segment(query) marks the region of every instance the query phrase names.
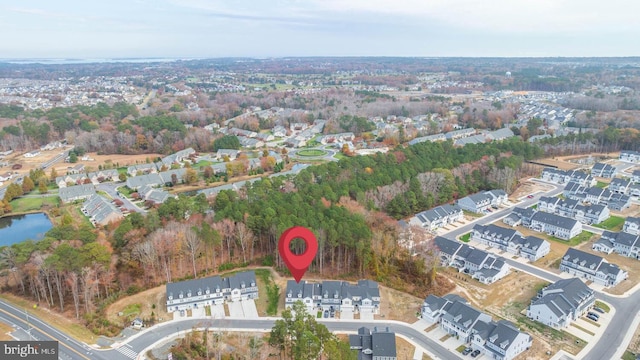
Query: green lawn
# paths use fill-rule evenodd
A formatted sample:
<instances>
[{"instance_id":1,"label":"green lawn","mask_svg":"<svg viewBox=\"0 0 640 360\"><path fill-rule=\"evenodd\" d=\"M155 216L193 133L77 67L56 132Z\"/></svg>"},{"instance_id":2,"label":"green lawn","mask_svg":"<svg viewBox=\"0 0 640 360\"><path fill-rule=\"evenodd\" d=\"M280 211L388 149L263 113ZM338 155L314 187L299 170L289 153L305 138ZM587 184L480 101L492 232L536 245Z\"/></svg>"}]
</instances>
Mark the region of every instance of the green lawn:
<instances>
[{"instance_id":1,"label":"green lawn","mask_svg":"<svg viewBox=\"0 0 640 360\"><path fill-rule=\"evenodd\" d=\"M42 209L43 206L50 206L54 207L59 205L59 197L54 195L53 196L43 197L22 197L14 200L10 202L11 207L13 213L17 213L33 211Z\"/></svg>"},{"instance_id":2,"label":"green lawn","mask_svg":"<svg viewBox=\"0 0 640 360\"><path fill-rule=\"evenodd\" d=\"M596 187L601 188L606 188L609 184L605 182L599 181L597 181Z\"/></svg>"},{"instance_id":3,"label":"green lawn","mask_svg":"<svg viewBox=\"0 0 640 360\"><path fill-rule=\"evenodd\" d=\"M205 166L209 166L213 164L213 162L212 161L202 160L193 165L194 168L198 169Z\"/></svg>"},{"instance_id":4,"label":"green lawn","mask_svg":"<svg viewBox=\"0 0 640 360\"><path fill-rule=\"evenodd\" d=\"M463 235L458 239L463 242L468 243L470 240L471 233L468 233Z\"/></svg>"},{"instance_id":5,"label":"green lawn","mask_svg":"<svg viewBox=\"0 0 640 360\"><path fill-rule=\"evenodd\" d=\"M313 156L311 157L323 156L327 154L327 152L323 150L317 149L302 149L304 150L297 151L296 154L300 156Z\"/></svg>"},{"instance_id":6,"label":"green lawn","mask_svg":"<svg viewBox=\"0 0 640 360\"><path fill-rule=\"evenodd\" d=\"M608 305L600 301L596 301L595 304L596 307L600 307L602 309L607 313L611 312L610 311L610 309Z\"/></svg>"},{"instance_id":7,"label":"green lawn","mask_svg":"<svg viewBox=\"0 0 640 360\"><path fill-rule=\"evenodd\" d=\"M622 358L622 360L635 360L636 358L636 357L631 351L627 350L623 355Z\"/></svg>"},{"instance_id":8,"label":"green lawn","mask_svg":"<svg viewBox=\"0 0 640 360\"><path fill-rule=\"evenodd\" d=\"M547 236L548 239L554 241L561 243L566 244L570 246L575 246L584 242L589 241L594 234L590 232L586 231L582 231L579 235L573 238L568 241L552 236Z\"/></svg>"},{"instance_id":9,"label":"green lawn","mask_svg":"<svg viewBox=\"0 0 640 360\"><path fill-rule=\"evenodd\" d=\"M625 220L625 218L617 216L611 216L610 218L602 222L603 223L592 225L595 227L601 228L607 230L618 232L622 230Z\"/></svg>"}]
</instances>

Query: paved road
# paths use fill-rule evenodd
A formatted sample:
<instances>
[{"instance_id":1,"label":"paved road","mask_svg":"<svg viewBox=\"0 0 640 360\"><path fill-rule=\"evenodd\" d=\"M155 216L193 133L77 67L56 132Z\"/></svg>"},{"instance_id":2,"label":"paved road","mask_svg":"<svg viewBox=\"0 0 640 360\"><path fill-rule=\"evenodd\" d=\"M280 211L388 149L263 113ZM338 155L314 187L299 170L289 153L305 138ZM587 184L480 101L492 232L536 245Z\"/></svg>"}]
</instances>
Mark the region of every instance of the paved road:
<instances>
[{"instance_id":1,"label":"paved road","mask_svg":"<svg viewBox=\"0 0 640 360\"><path fill-rule=\"evenodd\" d=\"M90 360L94 359L115 360L125 360L129 358L114 350L102 351L97 351L90 347L73 339L44 322L28 313L27 310L17 308L3 301L0 301L0 320L8 324L17 330L21 330L29 334L32 339L45 341L50 340L59 341L59 348L60 354L59 359L68 360Z\"/></svg>"},{"instance_id":2,"label":"paved road","mask_svg":"<svg viewBox=\"0 0 640 360\"><path fill-rule=\"evenodd\" d=\"M107 182L96 185L96 189L103 191L110 195L114 199L119 199L123 202L125 207L131 211L142 213L146 213L146 210L139 207L127 198L128 197L118 195L117 187L124 186L124 183Z\"/></svg>"},{"instance_id":3,"label":"paved road","mask_svg":"<svg viewBox=\"0 0 640 360\"><path fill-rule=\"evenodd\" d=\"M160 326L155 326L151 331L147 331L126 343L142 352L157 342L165 339L169 339L177 333L183 331L189 331L195 328L232 329L243 330L250 332L268 332L274 326L275 318L261 318L259 319L188 319L166 323ZM324 319L318 321L325 324L331 332L356 332L360 327L365 326L370 328L384 326L388 326L392 331L405 336L431 352L439 359L459 359L459 356L427 337L425 333L411 327L407 324L393 321L361 321L355 320L351 321Z\"/></svg>"}]
</instances>

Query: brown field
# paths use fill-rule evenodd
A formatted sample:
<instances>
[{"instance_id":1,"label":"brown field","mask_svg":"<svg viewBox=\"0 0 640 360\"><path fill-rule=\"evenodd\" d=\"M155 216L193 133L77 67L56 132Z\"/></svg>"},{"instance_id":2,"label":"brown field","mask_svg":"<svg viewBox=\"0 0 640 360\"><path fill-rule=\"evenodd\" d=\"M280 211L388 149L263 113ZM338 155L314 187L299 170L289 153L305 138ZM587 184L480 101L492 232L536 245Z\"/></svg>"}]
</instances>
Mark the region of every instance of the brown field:
<instances>
[{"instance_id":1,"label":"brown field","mask_svg":"<svg viewBox=\"0 0 640 360\"><path fill-rule=\"evenodd\" d=\"M630 343L629 342L628 350L632 351L634 353L640 353L640 325L639 327L635 329L634 335Z\"/></svg>"},{"instance_id":2,"label":"brown field","mask_svg":"<svg viewBox=\"0 0 640 360\"><path fill-rule=\"evenodd\" d=\"M529 178L524 178L526 179L521 179L518 186L515 190L509 197L509 201L514 203L518 202L518 199L524 196L535 193L540 191L545 192L553 189L553 186L538 182L529 180Z\"/></svg>"},{"instance_id":3,"label":"brown field","mask_svg":"<svg viewBox=\"0 0 640 360\"><path fill-rule=\"evenodd\" d=\"M97 153L86 153L91 158L95 160L91 161L81 161L81 157L78 158L78 162L75 164L84 164L87 171L97 171L100 164L101 165L105 165L105 163L117 164L121 167L126 166L143 163L146 163L148 159L152 160L158 157L162 157L165 155L159 154L150 154L128 155L117 154L107 155L97 155ZM55 164L56 172L61 175L66 173L67 167L76 165L62 162ZM39 157L33 158L38 159Z\"/></svg>"},{"instance_id":4,"label":"brown field","mask_svg":"<svg viewBox=\"0 0 640 360\"><path fill-rule=\"evenodd\" d=\"M411 344L407 341L400 337L396 336L396 340L397 358L398 360L413 359L413 357L415 350L415 346Z\"/></svg>"},{"instance_id":5,"label":"brown field","mask_svg":"<svg viewBox=\"0 0 640 360\"><path fill-rule=\"evenodd\" d=\"M172 315L166 312L165 286L162 285L134 295L122 298L107 307L105 312L107 319L116 324L120 324L125 328L133 318L138 317L145 319L151 318L151 312L153 312L158 322L166 321L172 319ZM122 317L118 316L118 312L124 312L126 308L136 304L140 304L140 313ZM155 304L155 308L151 309L153 304Z\"/></svg>"},{"instance_id":6,"label":"brown field","mask_svg":"<svg viewBox=\"0 0 640 360\"><path fill-rule=\"evenodd\" d=\"M375 316L376 319L386 319L402 321L409 323L413 323L418 320L416 314L424 300L409 294L401 292L380 285L380 295L381 299L380 306L380 315Z\"/></svg>"}]
</instances>

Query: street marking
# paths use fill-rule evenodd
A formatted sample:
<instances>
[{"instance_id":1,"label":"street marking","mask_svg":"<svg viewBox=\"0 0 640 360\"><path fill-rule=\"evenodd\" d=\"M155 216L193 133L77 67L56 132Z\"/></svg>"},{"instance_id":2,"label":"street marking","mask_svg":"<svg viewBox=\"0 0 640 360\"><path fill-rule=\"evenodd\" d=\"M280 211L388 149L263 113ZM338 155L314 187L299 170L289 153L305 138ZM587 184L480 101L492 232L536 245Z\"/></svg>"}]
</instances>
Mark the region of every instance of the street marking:
<instances>
[{"instance_id":1,"label":"street marking","mask_svg":"<svg viewBox=\"0 0 640 360\"><path fill-rule=\"evenodd\" d=\"M123 346L116 348L116 352L117 351L126 356L132 359L134 359L137 357L138 353L131 349L127 347Z\"/></svg>"}]
</instances>

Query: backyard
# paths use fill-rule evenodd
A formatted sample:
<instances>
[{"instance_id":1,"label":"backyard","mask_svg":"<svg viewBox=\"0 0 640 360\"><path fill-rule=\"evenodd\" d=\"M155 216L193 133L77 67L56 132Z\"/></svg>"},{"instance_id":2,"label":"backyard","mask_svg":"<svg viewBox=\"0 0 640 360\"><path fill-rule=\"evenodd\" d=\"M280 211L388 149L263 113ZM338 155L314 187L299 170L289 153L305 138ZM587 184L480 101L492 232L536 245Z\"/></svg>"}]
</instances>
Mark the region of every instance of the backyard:
<instances>
[{"instance_id":1,"label":"backyard","mask_svg":"<svg viewBox=\"0 0 640 360\"><path fill-rule=\"evenodd\" d=\"M625 220L625 218L617 216L611 216L610 218L598 224L592 225L595 227L615 232L618 232L622 230Z\"/></svg>"}]
</instances>

